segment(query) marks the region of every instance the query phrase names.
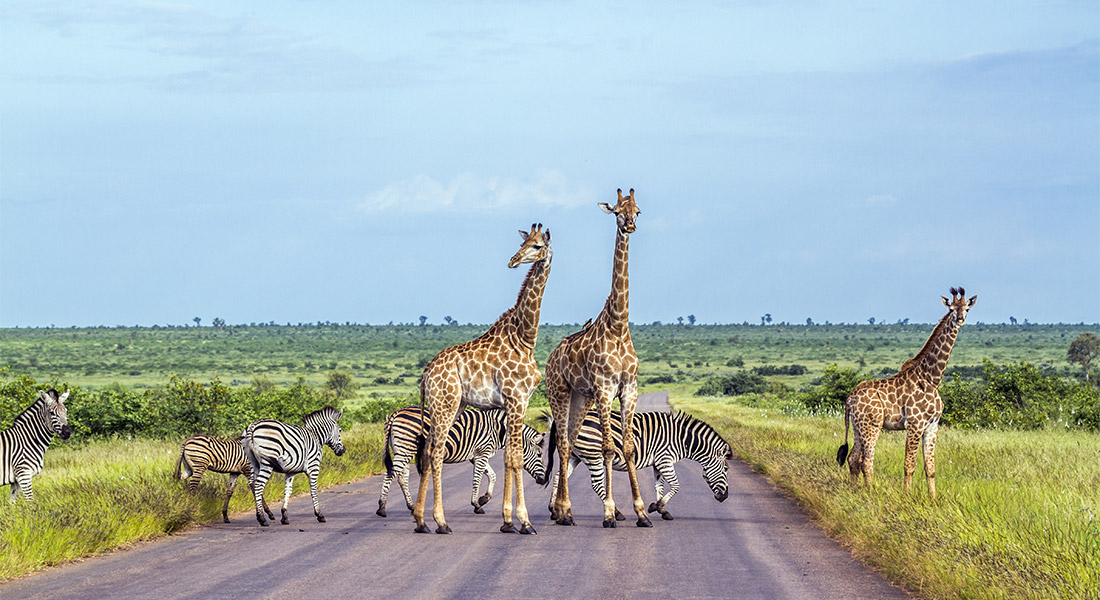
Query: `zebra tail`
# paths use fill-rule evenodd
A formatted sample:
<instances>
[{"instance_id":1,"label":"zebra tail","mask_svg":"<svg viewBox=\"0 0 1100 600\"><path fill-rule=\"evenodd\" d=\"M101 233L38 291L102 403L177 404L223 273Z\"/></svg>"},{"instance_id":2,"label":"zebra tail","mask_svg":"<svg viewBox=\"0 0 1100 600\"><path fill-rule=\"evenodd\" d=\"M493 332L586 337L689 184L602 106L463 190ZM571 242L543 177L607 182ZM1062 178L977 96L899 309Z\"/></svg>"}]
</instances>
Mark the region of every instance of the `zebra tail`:
<instances>
[{"instance_id":1,"label":"zebra tail","mask_svg":"<svg viewBox=\"0 0 1100 600\"><path fill-rule=\"evenodd\" d=\"M383 458L383 463L386 468L386 477L392 479L394 476L394 464L392 459L390 443L389 443L388 439L384 442L385 448Z\"/></svg>"},{"instance_id":2,"label":"zebra tail","mask_svg":"<svg viewBox=\"0 0 1100 600\"><path fill-rule=\"evenodd\" d=\"M556 440L557 434L557 426L556 422L548 418L550 424L550 428L547 436L549 441L546 452L547 462L545 470L546 480L543 484L543 488L547 486L553 478L554 453L557 448L557 444Z\"/></svg>"},{"instance_id":3,"label":"zebra tail","mask_svg":"<svg viewBox=\"0 0 1100 600\"><path fill-rule=\"evenodd\" d=\"M182 466L184 459L184 451L181 449L180 455L177 460L175 467L175 479L181 479L181 474Z\"/></svg>"},{"instance_id":4,"label":"zebra tail","mask_svg":"<svg viewBox=\"0 0 1100 600\"><path fill-rule=\"evenodd\" d=\"M847 457L849 451L848 438L849 426L850 422L848 409L846 401L845 410L845 435L844 444L838 449L836 458L839 466L843 466L844 462Z\"/></svg>"}]
</instances>

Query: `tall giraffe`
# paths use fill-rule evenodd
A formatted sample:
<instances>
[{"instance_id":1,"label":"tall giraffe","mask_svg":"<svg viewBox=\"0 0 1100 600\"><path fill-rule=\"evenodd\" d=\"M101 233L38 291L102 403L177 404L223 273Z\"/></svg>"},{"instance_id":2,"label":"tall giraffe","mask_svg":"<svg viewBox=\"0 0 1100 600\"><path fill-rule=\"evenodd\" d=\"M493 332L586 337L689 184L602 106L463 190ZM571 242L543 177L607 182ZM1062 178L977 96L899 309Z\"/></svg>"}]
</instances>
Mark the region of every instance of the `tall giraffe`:
<instances>
[{"instance_id":1,"label":"tall giraffe","mask_svg":"<svg viewBox=\"0 0 1100 600\"><path fill-rule=\"evenodd\" d=\"M547 394L554 422L566 425L555 443L561 460L558 491L551 512L559 525L573 525L566 470L585 415L597 403L603 438L602 448L605 465L607 495L604 502L604 527L616 527L616 510L611 489L611 476L615 447L610 424L613 399L620 399L620 418L623 425L623 449L639 527L651 527L638 483L634 459L634 437L631 425L638 394L637 380L638 362L629 330L629 288L628 265L629 235L635 231L635 221L640 212L635 201L633 188L625 198L619 188L617 205L598 203L603 212L615 215L617 221L611 290L603 309L589 327L564 339L547 359ZM554 447L548 450L549 462L546 475L551 476Z\"/></svg>"},{"instance_id":2,"label":"tall giraffe","mask_svg":"<svg viewBox=\"0 0 1100 600\"><path fill-rule=\"evenodd\" d=\"M533 356L538 334L541 301L550 270L552 257L550 231L537 224L528 232L521 230L522 245L508 263L510 269L525 263L533 263L521 286L515 305L503 313L487 332L475 339L443 350L425 368L421 383L421 404L426 407L432 424L427 442L427 460L421 463L430 467L430 476L434 483L434 502L433 517L437 525L436 533L452 533L445 519L442 501L441 471L447 434L460 408L467 405L482 409L501 408L506 410L507 438L504 457L503 520L502 532L515 532L512 516L512 493L516 494L515 514L522 526L519 533L536 534L529 520L525 504L522 476L523 466L523 424L530 396L541 380L540 370ZM417 534L430 532L423 519L429 473L421 475L417 499L413 511Z\"/></svg>"},{"instance_id":3,"label":"tall giraffe","mask_svg":"<svg viewBox=\"0 0 1100 600\"><path fill-rule=\"evenodd\" d=\"M915 468L918 446L923 445L924 466L930 497L935 500L935 471L934 450L939 421L943 407L939 387L957 336L970 308L976 303L977 295L965 300L965 289L950 288L953 300L940 296L948 312L939 322L918 354L904 363L897 374L889 378L860 382L845 401L845 443L838 449L837 462L842 465L847 456L852 485L857 483L861 471L868 485L872 485L875 445L882 429L906 431L904 486L908 493ZM854 430L852 453L848 453L847 435L850 420Z\"/></svg>"}]
</instances>

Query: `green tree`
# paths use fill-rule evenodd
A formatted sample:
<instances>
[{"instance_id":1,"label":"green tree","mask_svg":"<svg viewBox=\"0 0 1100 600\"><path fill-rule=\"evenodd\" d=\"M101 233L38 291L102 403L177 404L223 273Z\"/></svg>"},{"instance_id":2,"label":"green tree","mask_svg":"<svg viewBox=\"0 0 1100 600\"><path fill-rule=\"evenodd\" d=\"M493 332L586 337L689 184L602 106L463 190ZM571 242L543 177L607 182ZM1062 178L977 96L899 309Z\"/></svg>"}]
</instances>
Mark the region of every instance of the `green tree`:
<instances>
[{"instance_id":1,"label":"green tree","mask_svg":"<svg viewBox=\"0 0 1100 600\"><path fill-rule=\"evenodd\" d=\"M1090 332L1083 332L1071 344L1067 353L1067 360L1071 363L1078 364L1084 369L1086 377L1086 381L1089 381L1089 375L1091 363L1100 353L1100 338Z\"/></svg>"},{"instance_id":2,"label":"green tree","mask_svg":"<svg viewBox=\"0 0 1100 600\"><path fill-rule=\"evenodd\" d=\"M689 314L687 317L689 324L693 326L695 324L696 320L696 316L693 314Z\"/></svg>"},{"instance_id":3,"label":"green tree","mask_svg":"<svg viewBox=\"0 0 1100 600\"><path fill-rule=\"evenodd\" d=\"M328 373L325 385L325 393L338 401L346 400L355 396L359 389L360 385L354 381L351 375L346 372L336 371L332 371Z\"/></svg>"},{"instance_id":4,"label":"green tree","mask_svg":"<svg viewBox=\"0 0 1100 600\"><path fill-rule=\"evenodd\" d=\"M420 326L424 326L425 325L428 318L427 316L421 315L420 317L419 315Z\"/></svg>"},{"instance_id":5,"label":"green tree","mask_svg":"<svg viewBox=\"0 0 1100 600\"><path fill-rule=\"evenodd\" d=\"M192 319L195 323L197 328L198 327L199 327L201 322L201 318L199 317L195 317Z\"/></svg>"}]
</instances>

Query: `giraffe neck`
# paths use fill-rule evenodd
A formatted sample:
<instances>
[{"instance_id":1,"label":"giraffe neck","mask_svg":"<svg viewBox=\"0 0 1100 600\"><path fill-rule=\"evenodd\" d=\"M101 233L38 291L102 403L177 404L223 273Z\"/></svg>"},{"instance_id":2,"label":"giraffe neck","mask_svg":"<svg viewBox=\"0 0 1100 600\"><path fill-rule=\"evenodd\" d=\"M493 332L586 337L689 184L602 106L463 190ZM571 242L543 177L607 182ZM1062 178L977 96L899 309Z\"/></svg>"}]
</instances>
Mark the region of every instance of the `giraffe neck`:
<instances>
[{"instance_id":1,"label":"giraffe neck","mask_svg":"<svg viewBox=\"0 0 1100 600\"><path fill-rule=\"evenodd\" d=\"M623 330L629 326L629 278L628 269L629 235L617 230L614 254L611 290L605 308L610 320L610 326L616 330Z\"/></svg>"},{"instance_id":2,"label":"giraffe neck","mask_svg":"<svg viewBox=\"0 0 1100 600\"><path fill-rule=\"evenodd\" d=\"M552 254L544 259L533 263L521 287L516 303L511 312L510 320L514 337L518 343L528 348L533 349L537 341L542 298L550 270Z\"/></svg>"},{"instance_id":3,"label":"giraffe neck","mask_svg":"<svg viewBox=\"0 0 1100 600\"><path fill-rule=\"evenodd\" d=\"M912 368L917 369L923 377L938 387L945 371L959 331L959 325L957 319L953 318L953 312L949 312L937 325L921 350L915 357L906 362L901 369Z\"/></svg>"}]
</instances>

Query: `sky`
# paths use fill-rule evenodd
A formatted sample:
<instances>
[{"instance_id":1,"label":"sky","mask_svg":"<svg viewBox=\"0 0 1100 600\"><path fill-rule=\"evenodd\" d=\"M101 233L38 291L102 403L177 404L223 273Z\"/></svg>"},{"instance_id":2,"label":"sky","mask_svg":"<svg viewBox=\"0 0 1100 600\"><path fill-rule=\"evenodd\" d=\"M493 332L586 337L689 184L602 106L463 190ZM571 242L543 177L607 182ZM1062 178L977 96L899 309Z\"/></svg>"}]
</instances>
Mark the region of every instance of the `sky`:
<instances>
[{"instance_id":1,"label":"sky","mask_svg":"<svg viewBox=\"0 0 1100 600\"><path fill-rule=\"evenodd\" d=\"M957 285L978 296L970 321L1100 322L1100 2L759 2L494 2L41 2L0 2L0 327L185 324L219 317L229 322L431 322L489 323L514 303L527 267L506 267L533 222L551 229L554 258L541 312L544 323L579 323L599 313L609 292L615 221L596 206L633 187L640 212L630 246L631 320L646 323L694 315L700 323L758 323L766 312L777 322L935 322L945 311L939 297Z\"/></svg>"}]
</instances>

